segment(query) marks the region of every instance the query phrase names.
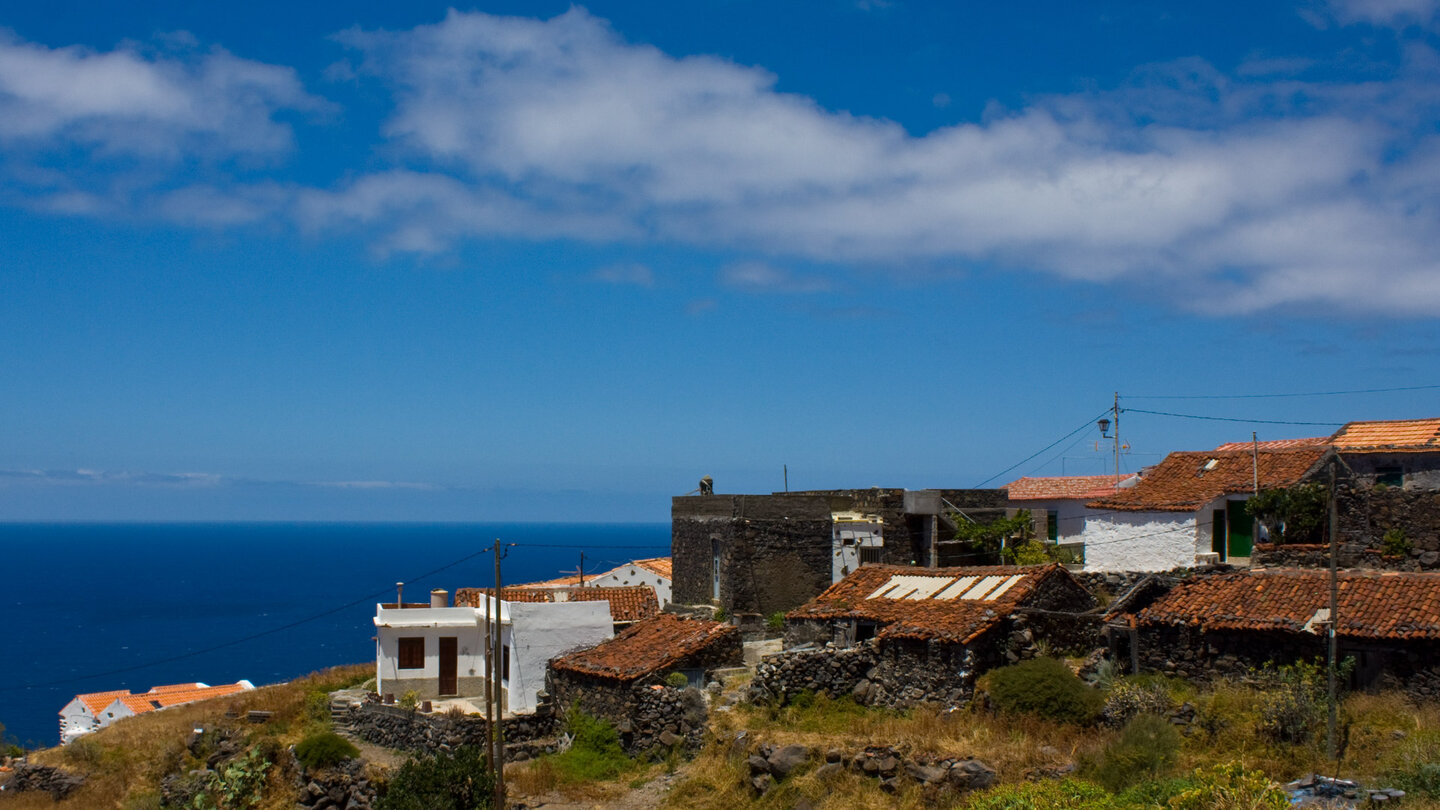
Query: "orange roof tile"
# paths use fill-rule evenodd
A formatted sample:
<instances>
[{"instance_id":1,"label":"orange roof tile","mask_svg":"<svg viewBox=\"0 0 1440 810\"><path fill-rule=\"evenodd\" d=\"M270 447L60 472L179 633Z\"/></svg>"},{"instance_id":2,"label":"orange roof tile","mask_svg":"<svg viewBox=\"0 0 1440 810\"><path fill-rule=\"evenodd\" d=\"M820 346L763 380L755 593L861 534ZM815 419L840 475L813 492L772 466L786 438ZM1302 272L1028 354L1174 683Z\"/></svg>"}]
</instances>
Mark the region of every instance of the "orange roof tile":
<instances>
[{"instance_id":1,"label":"orange roof tile","mask_svg":"<svg viewBox=\"0 0 1440 810\"><path fill-rule=\"evenodd\" d=\"M685 658L719 642L730 640L739 650L739 629L727 624L701 619L682 618L662 613L636 623L616 636L593 647L555 659L551 663L552 667L610 679L627 681L670 668Z\"/></svg>"},{"instance_id":2,"label":"orange roof tile","mask_svg":"<svg viewBox=\"0 0 1440 810\"><path fill-rule=\"evenodd\" d=\"M213 686L199 687L193 684L157 687L149 692L132 694L127 692L121 692L105 703L107 707L117 699L135 714L140 714L160 708L167 708L206 699L225 696L244 691L246 687L238 683Z\"/></svg>"},{"instance_id":3,"label":"orange roof tile","mask_svg":"<svg viewBox=\"0 0 1440 810\"><path fill-rule=\"evenodd\" d=\"M661 557L648 559L634 560L633 564L667 579L672 579L672 557Z\"/></svg>"},{"instance_id":4,"label":"orange roof tile","mask_svg":"<svg viewBox=\"0 0 1440 810\"><path fill-rule=\"evenodd\" d=\"M864 565L805 604L785 614L788 619L826 620L843 618L873 621L884 626L876 635L881 638L934 639L967 644L1024 602L1048 578L1071 576L1058 564L1022 567L1006 566L940 568L936 569L877 565Z\"/></svg>"},{"instance_id":5,"label":"orange roof tile","mask_svg":"<svg viewBox=\"0 0 1440 810\"><path fill-rule=\"evenodd\" d=\"M97 714L101 711L118 697L131 694L129 690L113 690L109 691L76 695L76 699L80 700L93 714Z\"/></svg>"},{"instance_id":6,"label":"orange roof tile","mask_svg":"<svg viewBox=\"0 0 1440 810\"><path fill-rule=\"evenodd\" d=\"M191 683L155 686L151 687L148 693L153 694L172 692L178 692L191 691L207 687L197 682Z\"/></svg>"},{"instance_id":7,"label":"orange roof tile","mask_svg":"<svg viewBox=\"0 0 1440 810\"><path fill-rule=\"evenodd\" d=\"M1118 492L1117 479L1115 475L1024 477L1005 485L1008 500L1094 499ZM1135 474L1123 474L1118 481L1123 482L1135 478Z\"/></svg>"},{"instance_id":8,"label":"orange roof tile","mask_svg":"<svg viewBox=\"0 0 1440 810\"><path fill-rule=\"evenodd\" d=\"M1186 624L1208 629L1301 631L1320 611L1329 607L1328 571L1275 569L1233 573L1184 581L1135 616L1138 625ZM1440 639L1440 574L1347 571L1339 573L1338 635L1358 639Z\"/></svg>"},{"instance_id":9,"label":"orange roof tile","mask_svg":"<svg viewBox=\"0 0 1440 810\"><path fill-rule=\"evenodd\" d=\"M1300 482L1316 467L1328 451L1324 446L1278 450L1260 450L1257 458L1249 451L1172 452L1133 487L1088 503L1091 507L1122 511L1193 511L1222 496L1253 492L1256 461L1261 489L1288 487Z\"/></svg>"},{"instance_id":10,"label":"orange roof tile","mask_svg":"<svg viewBox=\"0 0 1440 810\"><path fill-rule=\"evenodd\" d=\"M529 587L501 588L501 599L505 601L528 603L549 603L573 601L608 601L613 622L618 623L636 621L655 615L660 611L654 590L646 586L626 587L543 588ZM455 602L457 606L479 607L481 598L492 593L492 588L461 588L456 591Z\"/></svg>"},{"instance_id":11,"label":"orange roof tile","mask_svg":"<svg viewBox=\"0 0 1440 810\"><path fill-rule=\"evenodd\" d=\"M1313 437L1309 438L1303 438L1261 441L1257 443L1252 441L1232 442L1222 444L1216 447L1215 451L1252 450L1257 448L1261 450L1268 450L1291 449L1313 447L1323 447L1329 444L1329 437Z\"/></svg>"},{"instance_id":12,"label":"orange roof tile","mask_svg":"<svg viewBox=\"0 0 1440 810\"><path fill-rule=\"evenodd\" d=\"M1349 422L1331 437L1330 442L1338 451L1346 453L1398 451L1415 452L1440 452L1440 417L1431 419L1357 422Z\"/></svg>"}]
</instances>

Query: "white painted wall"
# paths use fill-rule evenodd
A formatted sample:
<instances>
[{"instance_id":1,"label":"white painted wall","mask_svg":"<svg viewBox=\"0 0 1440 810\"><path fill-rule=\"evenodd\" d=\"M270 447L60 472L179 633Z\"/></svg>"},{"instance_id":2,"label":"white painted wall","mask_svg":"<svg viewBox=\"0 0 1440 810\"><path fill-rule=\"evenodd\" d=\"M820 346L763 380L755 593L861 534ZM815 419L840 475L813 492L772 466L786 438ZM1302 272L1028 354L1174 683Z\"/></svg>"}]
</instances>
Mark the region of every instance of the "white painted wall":
<instances>
[{"instance_id":1,"label":"white painted wall","mask_svg":"<svg viewBox=\"0 0 1440 810\"><path fill-rule=\"evenodd\" d=\"M77 697L60 710L60 739L62 744L67 744L74 739L99 727L95 716L86 704Z\"/></svg>"},{"instance_id":2,"label":"white painted wall","mask_svg":"<svg viewBox=\"0 0 1440 810\"><path fill-rule=\"evenodd\" d=\"M483 627L477 617L481 612L468 607L437 608L386 609L378 606L374 621L377 631L377 693L385 694L385 681L404 679L427 679L439 683L439 638L444 637L457 637L457 677L484 677ZM403 637L420 637L425 639L424 667L420 669L399 669L399 640Z\"/></svg>"},{"instance_id":3,"label":"white painted wall","mask_svg":"<svg viewBox=\"0 0 1440 810\"><path fill-rule=\"evenodd\" d=\"M614 636L608 601L554 603L509 603L509 623L501 639L511 647L511 661L507 687L510 712L531 712L536 708L538 692L544 688L548 662L559 655L593 646Z\"/></svg>"},{"instance_id":4,"label":"white painted wall","mask_svg":"<svg viewBox=\"0 0 1440 810\"><path fill-rule=\"evenodd\" d=\"M842 521L836 520L832 534L832 583L839 581L860 566L859 549L863 547L883 547L883 523L853 520Z\"/></svg>"},{"instance_id":5,"label":"white painted wall","mask_svg":"<svg viewBox=\"0 0 1440 810\"><path fill-rule=\"evenodd\" d=\"M1043 541L1048 540L1044 515L1051 510L1056 511L1058 517L1059 543L1082 542L1087 516L1101 510L1089 509L1083 500L1073 499L1056 499L1054 500L1037 500L1011 501L1010 506L1014 508L1030 510L1038 512L1035 524L1036 538Z\"/></svg>"},{"instance_id":6,"label":"white painted wall","mask_svg":"<svg viewBox=\"0 0 1440 810\"><path fill-rule=\"evenodd\" d=\"M1115 512L1085 518L1080 540L1085 543L1085 572L1134 571L1164 571L1182 567L1192 567L1201 544L1195 512ZM1203 551L1208 552L1210 537L1207 531L1203 538Z\"/></svg>"},{"instance_id":7,"label":"white painted wall","mask_svg":"<svg viewBox=\"0 0 1440 810\"><path fill-rule=\"evenodd\" d=\"M648 586L654 590L659 604L662 608L671 602L671 580L643 567L632 564L626 564L586 580L585 587L621 587Z\"/></svg>"}]
</instances>

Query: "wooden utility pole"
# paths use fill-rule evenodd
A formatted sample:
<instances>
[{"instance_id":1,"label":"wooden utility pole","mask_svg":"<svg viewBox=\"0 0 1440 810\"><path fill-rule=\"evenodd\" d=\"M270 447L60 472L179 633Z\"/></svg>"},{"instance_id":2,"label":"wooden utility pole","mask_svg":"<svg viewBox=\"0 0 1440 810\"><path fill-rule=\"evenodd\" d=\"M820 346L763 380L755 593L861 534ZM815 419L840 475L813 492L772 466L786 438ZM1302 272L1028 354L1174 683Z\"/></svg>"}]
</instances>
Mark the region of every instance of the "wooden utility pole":
<instances>
[{"instance_id":1,"label":"wooden utility pole","mask_svg":"<svg viewBox=\"0 0 1440 810\"><path fill-rule=\"evenodd\" d=\"M1120 408L1118 404L1119 400L1118 390L1114 396L1113 412L1114 428L1114 465L1115 485L1118 486L1120 479L1120 446L1119 423Z\"/></svg>"},{"instance_id":2,"label":"wooden utility pole","mask_svg":"<svg viewBox=\"0 0 1440 810\"><path fill-rule=\"evenodd\" d=\"M579 581L579 586L584 587L584 554L583 550L580 554L580 562L578 571Z\"/></svg>"},{"instance_id":3,"label":"wooden utility pole","mask_svg":"<svg viewBox=\"0 0 1440 810\"><path fill-rule=\"evenodd\" d=\"M501 683L504 675L502 671L504 662L502 654L503 642L503 627L499 613L502 582L501 577L501 559L500 542L497 537L494 544L496 627L493 640L493 653L496 690L496 721L491 728L495 755L492 760L495 768L495 794L494 809L502 810L505 806L503 731L504 696L501 690Z\"/></svg>"},{"instance_id":4,"label":"wooden utility pole","mask_svg":"<svg viewBox=\"0 0 1440 810\"><path fill-rule=\"evenodd\" d=\"M485 682L484 695L484 712L486 723L486 740L485 749L487 760L487 767L493 769L495 754L492 731L495 721L495 716L492 710L494 691L490 650L492 646L491 640L493 607L490 596L485 594L482 589L480 595L484 612L484 631L485 657L484 678Z\"/></svg>"},{"instance_id":5,"label":"wooden utility pole","mask_svg":"<svg viewBox=\"0 0 1440 810\"><path fill-rule=\"evenodd\" d=\"M1329 602L1330 620L1328 624L1328 696L1327 747L1331 760L1338 759L1336 744L1337 708L1337 638L1338 614L1338 505L1336 493L1336 457L1332 457L1330 466L1328 507L1329 529Z\"/></svg>"}]
</instances>

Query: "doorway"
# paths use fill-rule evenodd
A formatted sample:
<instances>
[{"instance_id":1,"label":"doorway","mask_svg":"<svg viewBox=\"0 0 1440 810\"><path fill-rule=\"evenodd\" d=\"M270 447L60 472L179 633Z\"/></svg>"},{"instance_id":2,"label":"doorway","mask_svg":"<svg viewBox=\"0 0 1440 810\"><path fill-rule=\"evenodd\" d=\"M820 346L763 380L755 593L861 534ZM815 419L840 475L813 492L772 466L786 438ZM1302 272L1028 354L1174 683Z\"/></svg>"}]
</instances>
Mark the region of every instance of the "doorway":
<instances>
[{"instance_id":1,"label":"doorway","mask_svg":"<svg viewBox=\"0 0 1440 810\"><path fill-rule=\"evenodd\" d=\"M439 674L438 695L443 696L453 696L458 694L458 666L457 637L440 637L439 642Z\"/></svg>"}]
</instances>

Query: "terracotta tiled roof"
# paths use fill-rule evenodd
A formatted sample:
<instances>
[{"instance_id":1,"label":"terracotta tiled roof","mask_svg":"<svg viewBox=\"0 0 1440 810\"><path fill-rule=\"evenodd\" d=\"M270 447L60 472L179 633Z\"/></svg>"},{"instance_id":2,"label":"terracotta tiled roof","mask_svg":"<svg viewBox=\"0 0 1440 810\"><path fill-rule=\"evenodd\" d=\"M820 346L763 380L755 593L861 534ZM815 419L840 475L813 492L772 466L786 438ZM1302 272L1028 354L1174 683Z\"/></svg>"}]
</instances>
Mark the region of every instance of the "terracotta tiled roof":
<instances>
[{"instance_id":1,"label":"terracotta tiled roof","mask_svg":"<svg viewBox=\"0 0 1440 810\"><path fill-rule=\"evenodd\" d=\"M660 557L633 561L633 564L639 567L644 568L658 575L667 579L672 579L672 557Z\"/></svg>"},{"instance_id":2,"label":"terracotta tiled roof","mask_svg":"<svg viewBox=\"0 0 1440 810\"><path fill-rule=\"evenodd\" d=\"M1118 491L1116 476L1112 475L1024 477L1005 485L1009 500L1093 499L1106 496ZM1118 480L1122 483L1136 477L1134 474L1123 474Z\"/></svg>"},{"instance_id":3,"label":"terracotta tiled roof","mask_svg":"<svg viewBox=\"0 0 1440 810\"><path fill-rule=\"evenodd\" d=\"M662 613L635 624L614 637L590 648L555 659L551 663L552 667L615 680L627 681L667 669L689 656L727 638L738 638L739 629L726 624L700 619L688 619Z\"/></svg>"},{"instance_id":4,"label":"terracotta tiled roof","mask_svg":"<svg viewBox=\"0 0 1440 810\"><path fill-rule=\"evenodd\" d=\"M191 683L154 686L149 690L149 694L155 694L171 692L179 692L192 691L199 689L207 688L207 685L196 682L197 683Z\"/></svg>"},{"instance_id":5,"label":"terracotta tiled roof","mask_svg":"<svg viewBox=\"0 0 1440 810\"><path fill-rule=\"evenodd\" d=\"M612 620L617 623L636 621L656 615L660 610L654 590L646 586L627 587L542 588L532 587L505 587L501 589L501 599L505 601L527 603L551 603L573 601L605 601L609 603ZM462 588L457 590L454 601L457 606L479 607L481 595L491 595L492 589Z\"/></svg>"},{"instance_id":6,"label":"terracotta tiled roof","mask_svg":"<svg viewBox=\"0 0 1440 810\"><path fill-rule=\"evenodd\" d=\"M1256 442L1231 442L1222 444L1214 449L1218 451L1249 450L1258 448L1260 450L1270 450L1291 449L1313 447L1323 447L1329 444L1329 437L1313 437L1305 438L1274 440Z\"/></svg>"},{"instance_id":7,"label":"terracotta tiled roof","mask_svg":"<svg viewBox=\"0 0 1440 810\"><path fill-rule=\"evenodd\" d=\"M1174 452L1170 454L1133 487L1091 502L1090 507L1122 511L1193 511L1224 495L1253 492L1255 458L1249 450L1231 451ZM1324 446L1283 450L1263 450L1258 453L1258 476L1261 489L1286 487L1301 482L1316 466L1328 451Z\"/></svg>"},{"instance_id":8,"label":"terracotta tiled roof","mask_svg":"<svg viewBox=\"0 0 1440 810\"><path fill-rule=\"evenodd\" d=\"M1135 616L1139 625L1187 624L1209 629L1302 631L1320 609L1329 609L1328 571L1276 569L1234 573L1185 581ZM1440 574L1348 572L1340 572L1337 635L1360 639L1440 639Z\"/></svg>"},{"instance_id":9,"label":"terracotta tiled roof","mask_svg":"<svg viewBox=\"0 0 1440 810\"><path fill-rule=\"evenodd\" d=\"M76 699L80 700L93 714L97 714L110 704L118 697L131 694L129 690L113 690L109 691L76 695Z\"/></svg>"},{"instance_id":10,"label":"terracotta tiled roof","mask_svg":"<svg viewBox=\"0 0 1440 810\"><path fill-rule=\"evenodd\" d=\"M135 714L139 714L155 710L211 698L221 697L245 691L246 687L239 683L200 687L193 684L164 687L157 687L149 692L133 694L122 692L106 703L107 707L117 699Z\"/></svg>"},{"instance_id":11,"label":"terracotta tiled roof","mask_svg":"<svg viewBox=\"0 0 1440 810\"><path fill-rule=\"evenodd\" d=\"M1331 444L1339 451L1344 453L1400 451L1413 452L1440 452L1440 418L1387 421L1349 422L1330 438Z\"/></svg>"},{"instance_id":12,"label":"terracotta tiled roof","mask_svg":"<svg viewBox=\"0 0 1440 810\"><path fill-rule=\"evenodd\" d=\"M529 583L522 583L507 587L520 588L554 588L577 587L581 586L581 577L577 574L572 574L549 580Z\"/></svg>"},{"instance_id":13,"label":"terracotta tiled roof","mask_svg":"<svg viewBox=\"0 0 1440 810\"><path fill-rule=\"evenodd\" d=\"M1058 565L1015 567L1006 566L935 568L871 565L862 566L809 602L786 614L788 619L826 620L848 618L872 621L884 625L876 635L881 638L906 638L967 643L1022 604L1046 578L1070 576Z\"/></svg>"}]
</instances>

